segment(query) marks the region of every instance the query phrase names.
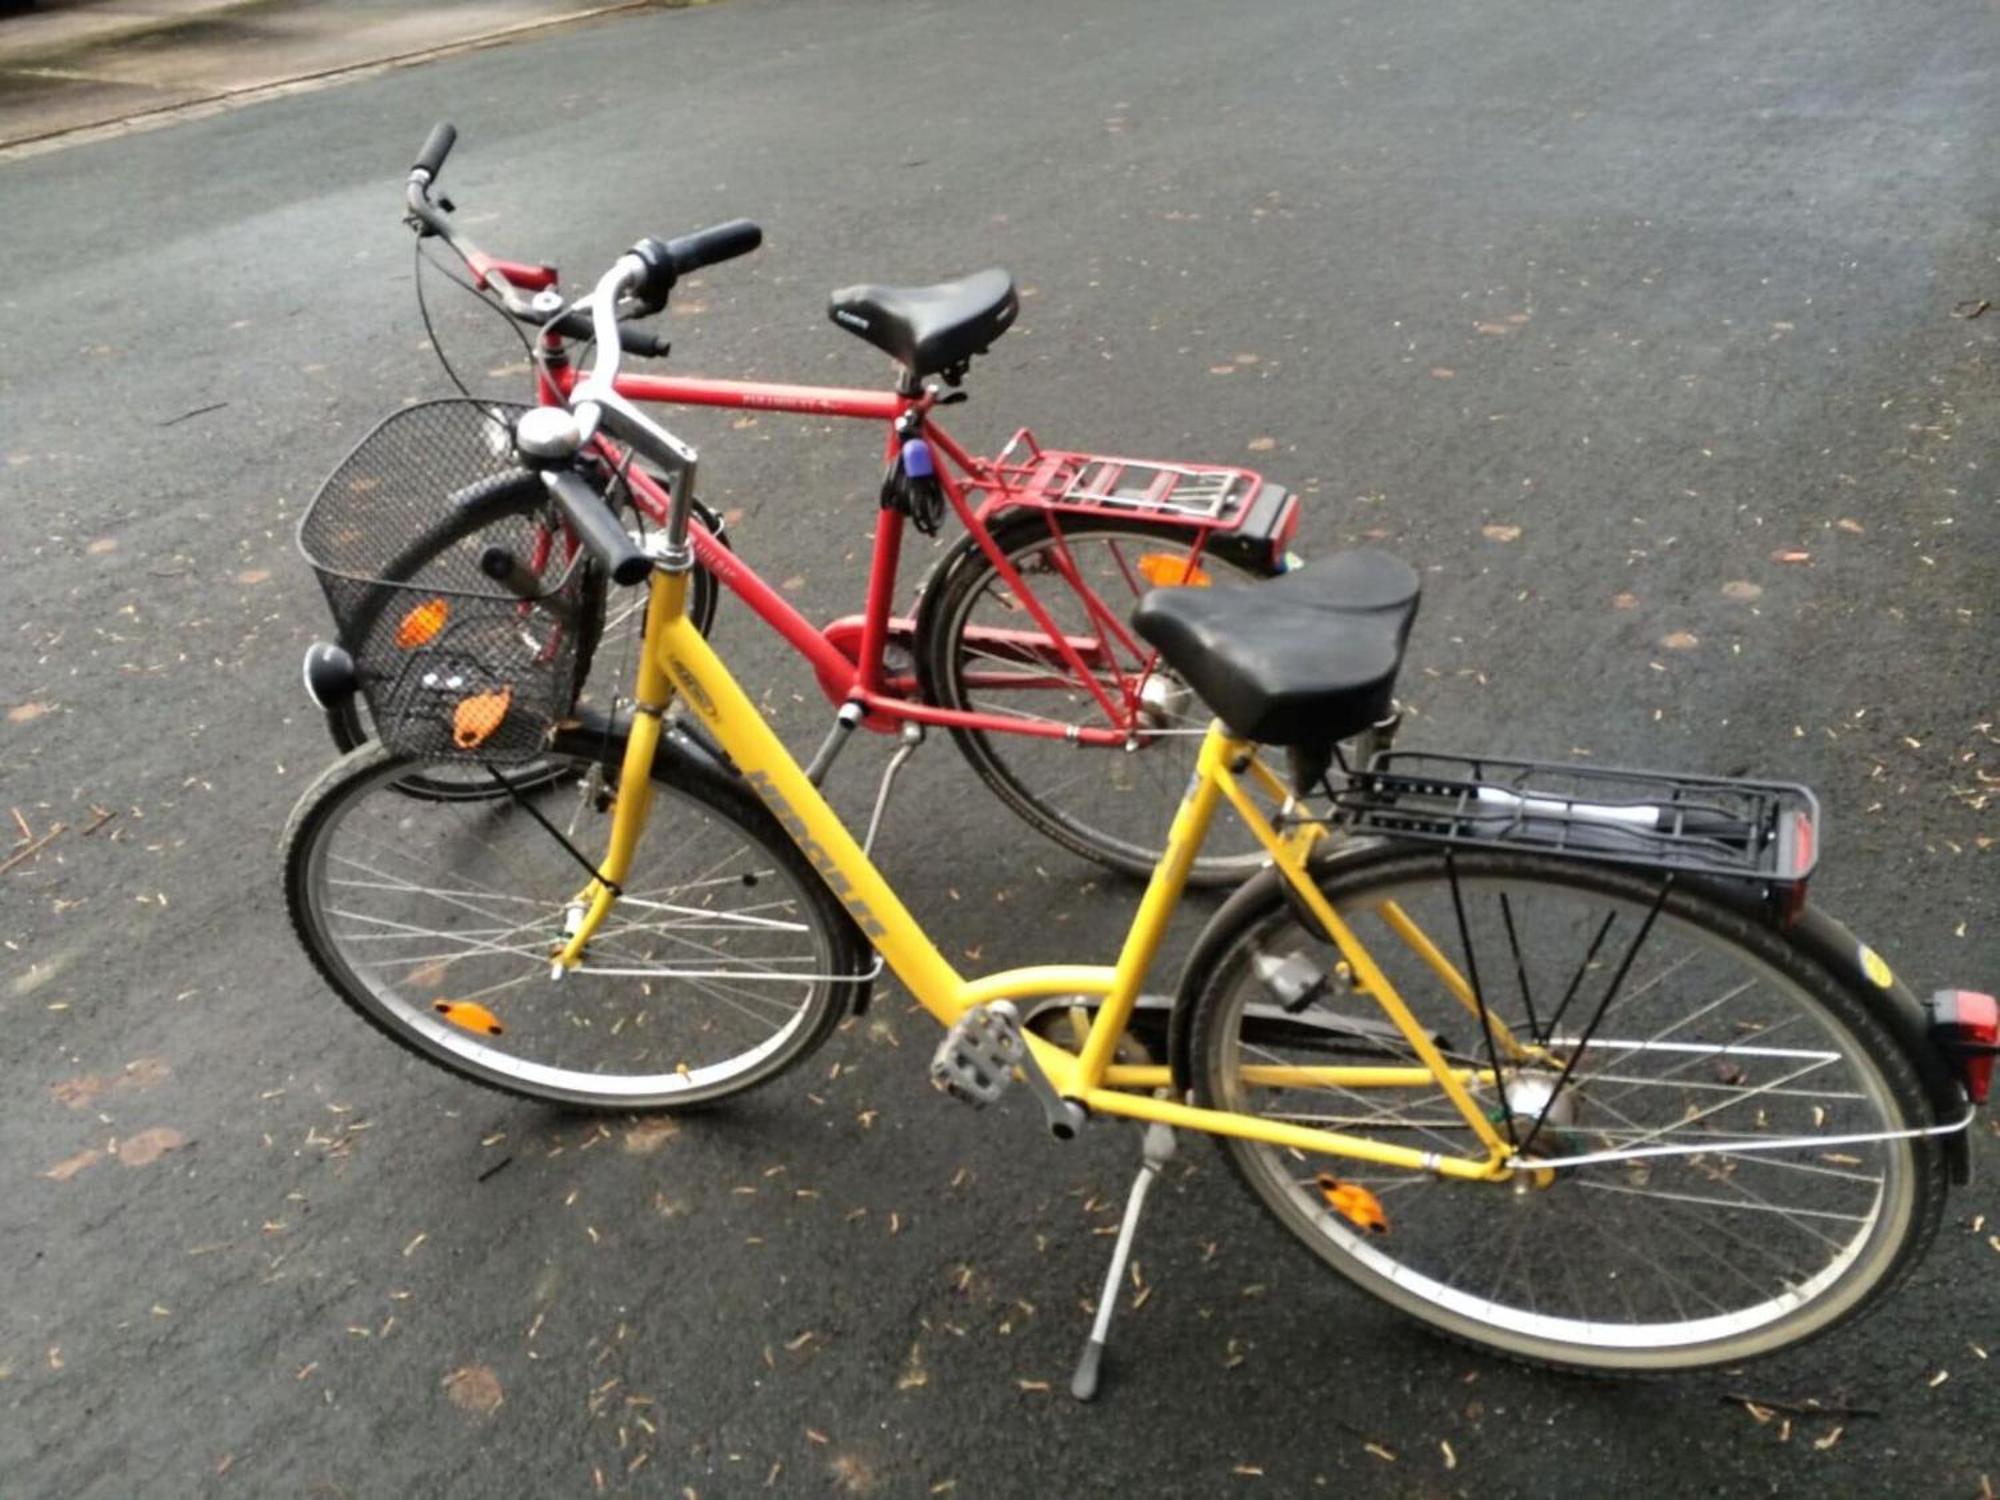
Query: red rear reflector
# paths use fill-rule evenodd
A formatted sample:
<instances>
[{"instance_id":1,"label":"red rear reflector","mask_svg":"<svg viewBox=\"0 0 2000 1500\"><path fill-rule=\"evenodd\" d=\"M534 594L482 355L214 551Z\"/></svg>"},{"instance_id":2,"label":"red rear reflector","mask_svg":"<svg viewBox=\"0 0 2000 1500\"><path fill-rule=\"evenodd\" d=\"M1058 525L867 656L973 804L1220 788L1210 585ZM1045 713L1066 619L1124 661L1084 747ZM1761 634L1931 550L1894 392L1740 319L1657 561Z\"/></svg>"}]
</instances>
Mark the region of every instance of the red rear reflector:
<instances>
[{"instance_id":1,"label":"red rear reflector","mask_svg":"<svg viewBox=\"0 0 2000 1500\"><path fill-rule=\"evenodd\" d=\"M1991 995L1973 991L1949 990L1936 992L1928 1003L1931 1038L1953 1067L1971 1102L1985 1104L1990 1093L1996 1054L2000 1054L2000 1003Z\"/></svg>"},{"instance_id":2,"label":"red rear reflector","mask_svg":"<svg viewBox=\"0 0 2000 1500\"><path fill-rule=\"evenodd\" d=\"M1272 566L1279 571L1287 571L1293 564L1288 559L1288 552L1298 530L1302 508L1296 495L1288 496L1285 510L1273 537L1271 549Z\"/></svg>"}]
</instances>

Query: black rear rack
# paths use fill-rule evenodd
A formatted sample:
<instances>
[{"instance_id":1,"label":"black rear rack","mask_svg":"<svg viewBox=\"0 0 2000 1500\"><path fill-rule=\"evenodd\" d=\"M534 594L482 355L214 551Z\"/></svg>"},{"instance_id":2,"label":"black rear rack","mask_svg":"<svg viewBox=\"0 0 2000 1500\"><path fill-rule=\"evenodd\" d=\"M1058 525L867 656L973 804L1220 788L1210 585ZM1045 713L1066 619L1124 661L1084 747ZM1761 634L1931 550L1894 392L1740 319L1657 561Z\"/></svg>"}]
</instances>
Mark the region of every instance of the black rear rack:
<instances>
[{"instance_id":1,"label":"black rear rack","mask_svg":"<svg viewBox=\"0 0 2000 1500\"><path fill-rule=\"evenodd\" d=\"M1820 808L1812 792L1801 785L1413 751L1379 753L1333 794L1335 820L1363 832L1456 845L1520 848L1581 858L1789 887L1803 885L1818 856Z\"/></svg>"}]
</instances>

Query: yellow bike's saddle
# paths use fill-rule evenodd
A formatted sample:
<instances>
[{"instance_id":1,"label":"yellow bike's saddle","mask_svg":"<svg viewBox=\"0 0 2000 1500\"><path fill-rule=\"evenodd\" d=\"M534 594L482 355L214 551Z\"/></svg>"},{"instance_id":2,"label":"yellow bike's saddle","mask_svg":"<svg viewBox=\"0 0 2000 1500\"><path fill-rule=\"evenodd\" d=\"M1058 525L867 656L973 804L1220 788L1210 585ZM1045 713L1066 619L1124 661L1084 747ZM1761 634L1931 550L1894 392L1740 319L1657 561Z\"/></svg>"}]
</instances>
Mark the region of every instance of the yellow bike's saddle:
<instances>
[{"instance_id":1,"label":"yellow bike's saddle","mask_svg":"<svg viewBox=\"0 0 2000 1500\"><path fill-rule=\"evenodd\" d=\"M1383 552L1364 550L1333 554L1258 586L1242 588L1175 587L1154 589L1141 598L1131 618L1136 629L1237 736L1271 746L1327 747L1375 724L1390 714L1396 677L1420 598L1420 581L1413 567Z\"/></svg>"}]
</instances>

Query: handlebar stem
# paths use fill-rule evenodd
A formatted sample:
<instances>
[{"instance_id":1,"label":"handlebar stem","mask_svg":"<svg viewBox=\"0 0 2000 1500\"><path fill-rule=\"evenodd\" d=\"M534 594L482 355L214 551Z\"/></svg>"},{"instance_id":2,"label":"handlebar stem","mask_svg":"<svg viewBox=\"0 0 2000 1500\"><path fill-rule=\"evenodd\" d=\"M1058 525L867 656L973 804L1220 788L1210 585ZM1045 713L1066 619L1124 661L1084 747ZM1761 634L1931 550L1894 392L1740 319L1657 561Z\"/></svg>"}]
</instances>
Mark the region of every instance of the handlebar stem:
<instances>
[{"instance_id":1,"label":"handlebar stem","mask_svg":"<svg viewBox=\"0 0 2000 1500\"><path fill-rule=\"evenodd\" d=\"M651 460L675 471L664 545L657 565L667 572L689 572L695 559L689 541L698 451L658 425L615 390L622 350L615 316L619 299L642 282L649 269L640 257L630 252L619 259L583 300L589 311L595 336L595 359L589 372L572 388L569 405L587 442L601 426Z\"/></svg>"}]
</instances>

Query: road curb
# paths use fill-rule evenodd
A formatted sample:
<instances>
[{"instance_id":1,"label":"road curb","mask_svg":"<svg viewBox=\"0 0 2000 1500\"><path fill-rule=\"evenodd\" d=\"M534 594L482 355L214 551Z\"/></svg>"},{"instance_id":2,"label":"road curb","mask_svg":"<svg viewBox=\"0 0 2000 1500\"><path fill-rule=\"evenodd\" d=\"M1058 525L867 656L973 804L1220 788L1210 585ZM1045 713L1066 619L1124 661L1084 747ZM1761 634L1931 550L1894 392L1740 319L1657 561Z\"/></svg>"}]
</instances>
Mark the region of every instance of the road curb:
<instances>
[{"instance_id":1,"label":"road curb","mask_svg":"<svg viewBox=\"0 0 2000 1500\"><path fill-rule=\"evenodd\" d=\"M5 31L0 29L0 70L16 70L33 66L44 66L97 47L122 45L149 36L269 7L276 0L220 0L206 9L165 16L133 17L124 23L93 32L23 44L7 44Z\"/></svg>"},{"instance_id":2,"label":"road curb","mask_svg":"<svg viewBox=\"0 0 2000 1500\"><path fill-rule=\"evenodd\" d=\"M70 146L166 126L184 119L200 118L271 98L328 87L350 79L505 44L533 34L638 11L705 7L714 0L622 0L559 16L521 22L441 45L325 68L276 81L223 90L166 105L131 111L116 118L0 139L0 162L26 158ZM85 49L91 44L77 44L38 56L41 61ZM120 41L172 28L150 27L111 38Z\"/></svg>"}]
</instances>

